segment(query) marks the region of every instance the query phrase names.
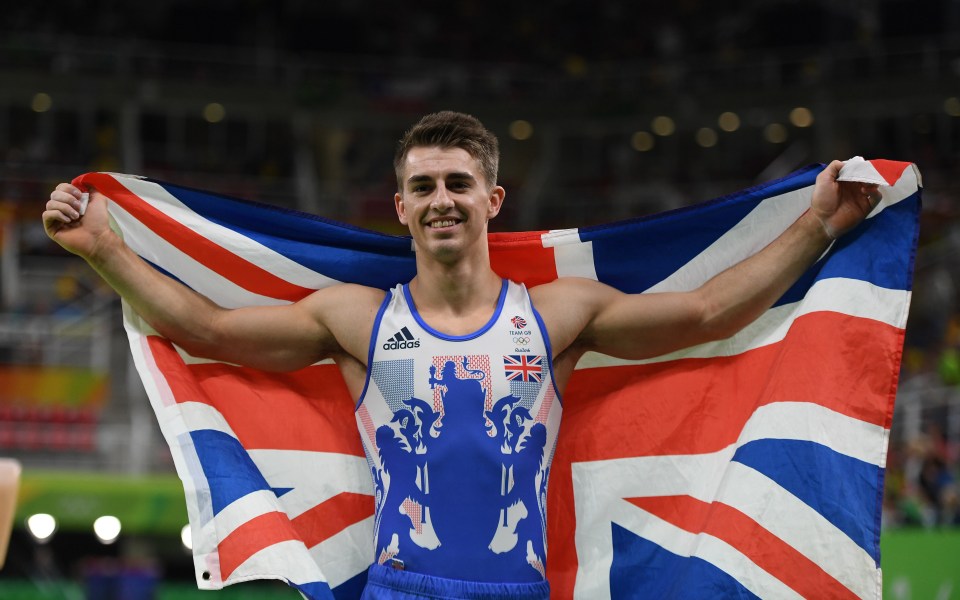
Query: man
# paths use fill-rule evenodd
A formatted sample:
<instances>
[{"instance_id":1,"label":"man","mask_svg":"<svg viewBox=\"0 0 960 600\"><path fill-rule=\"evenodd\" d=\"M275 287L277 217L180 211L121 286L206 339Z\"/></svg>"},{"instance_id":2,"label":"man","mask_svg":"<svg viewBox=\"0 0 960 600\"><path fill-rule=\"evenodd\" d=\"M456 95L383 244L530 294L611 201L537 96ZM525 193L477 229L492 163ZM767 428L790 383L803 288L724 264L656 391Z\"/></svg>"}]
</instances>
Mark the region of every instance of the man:
<instances>
[{"instance_id":1,"label":"man","mask_svg":"<svg viewBox=\"0 0 960 600\"><path fill-rule=\"evenodd\" d=\"M491 269L486 224L499 213L506 193L496 182L499 151L496 138L471 116L444 111L425 117L402 138L394 163L399 187L394 199L399 221L409 228L416 250L417 276L389 292L350 284L325 288L290 306L223 309L146 265L108 227L105 198L95 193L81 218L81 190L60 183L47 204L42 220L51 238L88 261L149 324L193 355L269 370L295 370L332 357L357 403L358 426L374 432L366 448L376 490L375 561L364 597L478 597L545 598L545 489L560 418L560 395L579 358L588 350L628 359L650 357L732 335L769 308L835 239L863 220L880 198L875 185L837 182L842 162L834 161L818 177L809 210L767 248L688 293L628 295L593 280L565 277L531 289L503 280Z\"/></svg>"}]
</instances>

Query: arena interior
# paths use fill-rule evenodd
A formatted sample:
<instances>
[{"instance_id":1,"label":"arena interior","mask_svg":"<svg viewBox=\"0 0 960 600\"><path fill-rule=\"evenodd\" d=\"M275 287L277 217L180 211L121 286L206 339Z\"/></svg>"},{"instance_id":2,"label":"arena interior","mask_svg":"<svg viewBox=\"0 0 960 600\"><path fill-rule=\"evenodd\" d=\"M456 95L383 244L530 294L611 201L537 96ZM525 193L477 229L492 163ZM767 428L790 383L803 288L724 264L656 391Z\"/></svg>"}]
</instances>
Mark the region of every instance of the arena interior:
<instances>
[{"instance_id":1,"label":"arena interior","mask_svg":"<svg viewBox=\"0 0 960 600\"><path fill-rule=\"evenodd\" d=\"M598 2L563 0L547 5L489 0L425 1L416 6L289 0L111 2L71 1L7 5L0 27L0 286L0 456L21 463L20 501L0 582L2 598L294 598L296 593L281 583L245 584L216 593L196 591L192 562L180 534L187 517L169 453L129 356L117 298L82 261L68 255L45 236L39 215L55 183L92 170L131 173L309 212L387 233L402 233L392 208L394 144L405 128L426 112L448 108L475 114L500 137L502 148L500 183L508 189L507 205L492 227L500 231L560 229L647 215L707 200L788 174L805 165L858 156L916 162L923 177L923 210L912 303L889 453L883 514L885 598L960 598L960 249L960 2L952 0L759 1ZM918 554L930 556L907 568L895 561Z\"/></svg>"}]
</instances>

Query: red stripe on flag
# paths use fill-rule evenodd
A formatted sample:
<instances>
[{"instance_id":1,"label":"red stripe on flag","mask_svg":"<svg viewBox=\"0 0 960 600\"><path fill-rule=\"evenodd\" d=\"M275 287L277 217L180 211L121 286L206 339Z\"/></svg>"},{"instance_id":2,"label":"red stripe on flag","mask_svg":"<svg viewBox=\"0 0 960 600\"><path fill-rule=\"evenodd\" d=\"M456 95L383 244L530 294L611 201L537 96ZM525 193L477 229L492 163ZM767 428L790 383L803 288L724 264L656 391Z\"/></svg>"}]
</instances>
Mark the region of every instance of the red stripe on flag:
<instances>
[{"instance_id":1,"label":"red stripe on flag","mask_svg":"<svg viewBox=\"0 0 960 600\"><path fill-rule=\"evenodd\" d=\"M855 594L814 562L740 511L724 503L709 503L687 496L669 496L663 497L625 498L632 504L682 529L695 534L703 533L725 541L763 569L806 598L856 598Z\"/></svg>"},{"instance_id":2,"label":"red stripe on flag","mask_svg":"<svg viewBox=\"0 0 960 600\"><path fill-rule=\"evenodd\" d=\"M678 360L653 364L586 369L575 372L567 388L565 406L564 446L573 450L570 461L670 454L696 454L716 451L735 442L748 419L761 406L784 401L811 402L840 413L878 426L889 427L897 378L890 375L900 358L888 349L901 347L903 330L875 321L829 312L819 312L797 318L785 340L731 357ZM593 433L569 426L569 420L588 419ZM611 435L596 436L594 431L606 431Z\"/></svg>"},{"instance_id":3,"label":"red stripe on flag","mask_svg":"<svg viewBox=\"0 0 960 600\"><path fill-rule=\"evenodd\" d=\"M278 543L298 539L286 514L279 512L269 512L253 518L245 522L233 531L218 544L218 551L221 575L221 579L225 580L242 564L254 554L265 548Z\"/></svg>"},{"instance_id":4,"label":"red stripe on flag","mask_svg":"<svg viewBox=\"0 0 960 600\"><path fill-rule=\"evenodd\" d=\"M525 284L528 288L554 280L558 277L553 248L544 248L541 239L542 232L526 232L521 234L513 233L489 233L490 255L492 269L501 277Z\"/></svg>"},{"instance_id":5,"label":"red stripe on flag","mask_svg":"<svg viewBox=\"0 0 960 600\"><path fill-rule=\"evenodd\" d=\"M353 403L336 365L316 365L288 373L271 373L220 363L185 364L170 342L158 336L148 336L148 342L157 365L163 374L177 402L200 402L212 406L222 414L239 440L247 450L260 449L298 450L341 453L356 456L364 456L353 411Z\"/></svg>"},{"instance_id":6,"label":"red stripe on flag","mask_svg":"<svg viewBox=\"0 0 960 600\"><path fill-rule=\"evenodd\" d=\"M868 161L884 179L891 186L895 185L905 170L912 165L911 163L881 159L875 159Z\"/></svg>"},{"instance_id":7,"label":"red stripe on flag","mask_svg":"<svg viewBox=\"0 0 960 600\"><path fill-rule=\"evenodd\" d=\"M343 492L314 507L293 519L292 523L307 547L311 548L338 533L348 527L374 515L374 499L371 495Z\"/></svg>"},{"instance_id":8,"label":"red stripe on flag","mask_svg":"<svg viewBox=\"0 0 960 600\"><path fill-rule=\"evenodd\" d=\"M184 226L155 208L124 186L112 176L101 173L83 175L74 182L87 186L91 186L118 204L156 234L186 254L199 261L205 266L244 289L263 296L292 301L298 300L315 291L289 282L248 261Z\"/></svg>"}]
</instances>

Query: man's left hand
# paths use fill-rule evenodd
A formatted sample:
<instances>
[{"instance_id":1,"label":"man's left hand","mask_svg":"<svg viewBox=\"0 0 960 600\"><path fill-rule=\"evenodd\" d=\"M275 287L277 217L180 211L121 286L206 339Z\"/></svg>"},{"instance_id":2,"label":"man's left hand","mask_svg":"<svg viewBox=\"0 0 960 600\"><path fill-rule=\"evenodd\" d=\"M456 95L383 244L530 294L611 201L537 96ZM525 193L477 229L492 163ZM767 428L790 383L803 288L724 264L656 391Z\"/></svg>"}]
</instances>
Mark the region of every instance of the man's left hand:
<instances>
[{"instance_id":1,"label":"man's left hand","mask_svg":"<svg viewBox=\"0 0 960 600\"><path fill-rule=\"evenodd\" d=\"M817 177L810 208L820 221L829 237L836 239L860 223L876 206L882 197L877 184L850 181L842 182L837 180L844 162L835 159Z\"/></svg>"}]
</instances>

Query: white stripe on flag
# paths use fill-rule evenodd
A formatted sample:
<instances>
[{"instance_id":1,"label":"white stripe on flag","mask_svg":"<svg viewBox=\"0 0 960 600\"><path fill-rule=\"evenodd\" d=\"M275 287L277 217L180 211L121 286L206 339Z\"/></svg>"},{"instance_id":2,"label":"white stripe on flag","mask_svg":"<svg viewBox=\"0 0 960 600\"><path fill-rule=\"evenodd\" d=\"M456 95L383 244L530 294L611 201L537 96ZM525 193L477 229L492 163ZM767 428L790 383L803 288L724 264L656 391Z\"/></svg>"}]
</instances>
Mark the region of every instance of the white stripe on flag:
<instances>
[{"instance_id":1,"label":"white stripe on flag","mask_svg":"<svg viewBox=\"0 0 960 600\"><path fill-rule=\"evenodd\" d=\"M373 496L373 486L365 457L326 452L287 450L248 450L249 455L272 488L292 488L278 499L291 520L344 491ZM324 477L304 477L305 473L323 473Z\"/></svg>"},{"instance_id":2,"label":"white stripe on flag","mask_svg":"<svg viewBox=\"0 0 960 600\"><path fill-rule=\"evenodd\" d=\"M610 522L614 522L635 534L650 540L675 555L685 557L699 557L728 573L736 573L736 580L760 598L801 599L800 595L757 565L738 550L720 539L704 534L694 534L679 528L651 514L624 500L620 499L603 508ZM577 526L579 567L574 588L574 598L586 600L605 600L611 598L609 573L612 563L612 552L593 552L585 556L580 551L581 544L599 549L609 547L610 528L608 524L602 531L585 531L583 527Z\"/></svg>"},{"instance_id":3,"label":"white stripe on flag","mask_svg":"<svg viewBox=\"0 0 960 600\"><path fill-rule=\"evenodd\" d=\"M736 442L738 448L750 442L763 439L783 439L814 442L846 456L851 457L881 468L885 466L885 453L886 441L889 431L882 427L848 416L812 402L788 402L771 403L757 408L746 423Z\"/></svg>"},{"instance_id":4,"label":"white stripe on flag","mask_svg":"<svg viewBox=\"0 0 960 600\"><path fill-rule=\"evenodd\" d=\"M770 198L760 203L745 217L699 254L660 282L649 288L646 292L675 291L688 291L697 288L716 274L755 254L769 244L793 223L809 206L812 187L807 187Z\"/></svg>"},{"instance_id":5,"label":"white stripe on flag","mask_svg":"<svg viewBox=\"0 0 960 600\"><path fill-rule=\"evenodd\" d=\"M217 409L210 405L199 401L182 401L177 404L166 408L162 411L157 411L158 420L164 432L178 437L199 430L211 430L226 434L236 439L236 435L223 416Z\"/></svg>"},{"instance_id":6,"label":"white stripe on flag","mask_svg":"<svg viewBox=\"0 0 960 600\"><path fill-rule=\"evenodd\" d=\"M558 277L581 277L596 280L598 279L595 266L592 242L581 242L578 229L566 229L562 230L553 230L541 235L542 246L554 248L554 258Z\"/></svg>"},{"instance_id":7,"label":"white stripe on flag","mask_svg":"<svg viewBox=\"0 0 960 600\"><path fill-rule=\"evenodd\" d=\"M648 364L688 358L707 358L717 356L733 356L782 341L796 318L816 312L832 312L879 321L897 328L904 328L911 296L909 291L882 288L861 280L842 278L818 280L801 301L771 308L752 323L730 338L707 343L648 359L638 361L621 359L592 352L586 353L577 364L577 369L638 364Z\"/></svg>"},{"instance_id":8,"label":"white stripe on flag","mask_svg":"<svg viewBox=\"0 0 960 600\"><path fill-rule=\"evenodd\" d=\"M113 217L122 228L124 240L132 250L147 260L162 267L198 292L206 296L219 305L228 308L257 305L272 305L289 304L287 300L280 300L259 295L242 288L208 268L204 265L161 238L118 205L111 204L110 210Z\"/></svg>"},{"instance_id":9,"label":"white stripe on flag","mask_svg":"<svg viewBox=\"0 0 960 600\"><path fill-rule=\"evenodd\" d=\"M149 399L158 411L163 407L175 404L176 400L164 376L156 364L152 351L147 341L148 330L152 330L146 322L132 310L126 301L121 302L124 327L127 334L135 367L140 375Z\"/></svg>"},{"instance_id":10,"label":"white stripe on flag","mask_svg":"<svg viewBox=\"0 0 960 600\"><path fill-rule=\"evenodd\" d=\"M213 527L217 539L223 540L241 526L256 517L273 512L282 512L274 492L270 490L256 490L232 502L215 515L211 523L204 526L205 534L208 527Z\"/></svg>"},{"instance_id":11,"label":"white stripe on flag","mask_svg":"<svg viewBox=\"0 0 960 600\"><path fill-rule=\"evenodd\" d=\"M311 548L310 553L318 564L324 565L325 573L331 586L337 586L366 570L374 560L373 534L375 517L371 517L350 526Z\"/></svg>"},{"instance_id":12,"label":"white stripe on flag","mask_svg":"<svg viewBox=\"0 0 960 600\"><path fill-rule=\"evenodd\" d=\"M189 208L159 184L134 178L122 178L116 180L151 205L181 224L211 240L216 240L218 245L271 273L299 286L314 289L329 286L340 282L310 269L294 261L264 245L238 232L208 220Z\"/></svg>"},{"instance_id":13,"label":"white stripe on flag","mask_svg":"<svg viewBox=\"0 0 960 600\"><path fill-rule=\"evenodd\" d=\"M702 500L722 502L747 515L766 529L800 552L861 598L867 597L875 586L876 564L873 558L853 540L795 496L765 475L738 462L731 462L726 467L724 478L714 499Z\"/></svg>"},{"instance_id":14,"label":"white stripe on flag","mask_svg":"<svg viewBox=\"0 0 960 600\"><path fill-rule=\"evenodd\" d=\"M233 571L224 582L228 584L264 578L265 573L285 576L292 584L304 584L327 581L326 577L305 547L302 541L296 540L286 540L266 547L254 553Z\"/></svg>"}]
</instances>

